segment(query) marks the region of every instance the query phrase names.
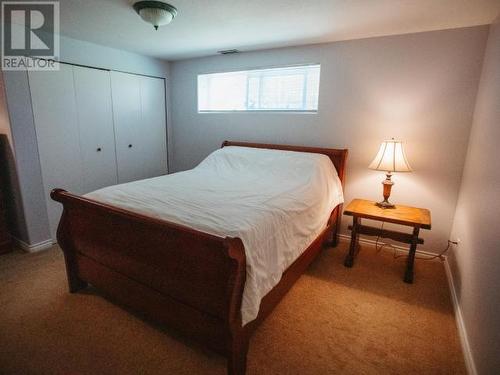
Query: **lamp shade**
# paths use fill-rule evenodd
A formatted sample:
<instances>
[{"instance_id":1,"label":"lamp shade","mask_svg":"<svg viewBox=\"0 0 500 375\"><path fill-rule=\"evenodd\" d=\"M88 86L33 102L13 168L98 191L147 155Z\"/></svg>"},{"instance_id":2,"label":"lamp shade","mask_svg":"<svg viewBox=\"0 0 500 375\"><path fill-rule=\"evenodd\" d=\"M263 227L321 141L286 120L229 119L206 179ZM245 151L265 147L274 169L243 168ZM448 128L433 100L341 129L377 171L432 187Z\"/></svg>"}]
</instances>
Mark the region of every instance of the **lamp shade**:
<instances>
[{"instance_id":1,"label":"lamp shade","mask_svg":"<svg viewBox=\"0 0 500 375\"><path fill-rule=\"evenodd\" d=\"M369 167L371 169L389 172L411 172L412 170L407 160L404 150L402 141L391 139L382 142L376 156Z\"/></svg>"}]
</instances>

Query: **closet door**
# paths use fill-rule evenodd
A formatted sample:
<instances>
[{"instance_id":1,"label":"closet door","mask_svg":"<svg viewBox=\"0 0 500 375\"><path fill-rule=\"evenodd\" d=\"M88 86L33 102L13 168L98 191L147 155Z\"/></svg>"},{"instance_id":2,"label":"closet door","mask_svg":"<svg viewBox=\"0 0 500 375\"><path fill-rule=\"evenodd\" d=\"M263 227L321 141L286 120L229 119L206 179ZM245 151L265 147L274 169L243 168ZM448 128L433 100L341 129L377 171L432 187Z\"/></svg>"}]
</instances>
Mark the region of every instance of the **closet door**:
<instances>
[{"instance_id":1,"label":"closet door","mask_svg":"<svg viewBox=\"0 0 500 375\"><path fill-rule=\"evenodd\" d=\"M163 80L125 73L111 72L113 111L115 131L118 178L120 183L158 176L167 172L166 159L165 95Z\"/></svg>"},{"instance_id":2,"label":"closet door","mask_svg":"<svg viewBox=\"0 0 500 375\"><path fill-rule=\"evenodd\" d=\"M140 90L140 77L136 75L116 72L111 72L111 80L114 124L115 128L116 152L118 179L119 183L127 182L143 178L141 154L144 150L145 146L139 142L140 135L141 113Z\"/></svg>"},{"instance_id":3,"label":"closet door","mask_svg":"<svg viewBox=\"0 0 500 375\"><path fill-rule=\"evenodd\" d=\"M50 227L53 239L56 240L56 232L62 210L62 206L58 203L51 200L49 195L51 190L55 188L62 188L77 194L82 194L82 172L76 108L72 66L60 64L60 71L28 71L32 103L40 161Z\"/></svg>"},{"instance_id":4,"label":"closet door","mask_svg":"<svg viewBox=\"0 0 500 375\"><path fill-rule=\"evenodd\" d=\"M73 71L78 120L82 166L82 189L84 193L90 192L106 186L117 184L117 172L113 120L110 75L109 71L74 66Z\"/></svg>"},{"instance_id":5,"label":"closet door","mask_svg":"<svg viewBox=\"0 0 500 375\"><path fill-rule=\"evenodd\" d=\"M162 175L167 173L167 157L166 134L165 86L165 81L162 79L142 76L140 80L141 106L142 119L141 128L142 128L141 135L142 142L148 146L143 157L145 168L144 173L149 177Z\"/></svg>"}]
</instances>

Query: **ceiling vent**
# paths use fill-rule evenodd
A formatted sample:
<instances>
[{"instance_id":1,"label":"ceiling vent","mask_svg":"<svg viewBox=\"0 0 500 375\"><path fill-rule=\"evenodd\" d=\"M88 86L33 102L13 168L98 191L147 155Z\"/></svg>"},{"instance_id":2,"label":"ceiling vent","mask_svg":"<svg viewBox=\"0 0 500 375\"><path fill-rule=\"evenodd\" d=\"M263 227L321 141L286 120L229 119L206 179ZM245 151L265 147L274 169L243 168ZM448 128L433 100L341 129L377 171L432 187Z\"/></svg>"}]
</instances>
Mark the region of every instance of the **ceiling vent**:
<instances>
[{"instance_id":1,"label":"ceiling vent","mask_svg":"<svg viewBox=\"0 0 500 375\"><path fill-rule=\"evenodd\" d=\"M240 51L236 49L229 49L227 50L222 50L218 51L218 53L223 55L234 54L240 53Z\"/></svg>"}]
</instances>

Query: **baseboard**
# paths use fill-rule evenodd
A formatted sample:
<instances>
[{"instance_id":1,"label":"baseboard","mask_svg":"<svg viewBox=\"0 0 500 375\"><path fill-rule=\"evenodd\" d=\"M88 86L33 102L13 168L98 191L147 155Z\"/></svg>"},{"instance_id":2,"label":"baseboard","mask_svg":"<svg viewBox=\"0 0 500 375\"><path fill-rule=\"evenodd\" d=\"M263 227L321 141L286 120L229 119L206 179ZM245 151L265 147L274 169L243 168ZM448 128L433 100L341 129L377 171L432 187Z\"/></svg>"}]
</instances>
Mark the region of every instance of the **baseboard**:
<instances>
[{"instance_id":1,"label":"baseboard","mask_svg":"<svg viewBox=\"0 0 500 375\"><path fill-rule=\"evenodd\" d=\"M474 360L469 343L465 324L459 303L457 295L453 277L451 269L447 258L444 263L445 270L448 281L452 302L454 309L456 322L458 330L463 353L466 365L467 371L469 375L477 375L477 372Z\"/></svg>"},{"instance_id":2,"label":"baseboard","mask_svg":"<svg viewBox=\"0 0 500 375\"><path fill-rule=\"evenodd\" d=\"M399 245L391 243L390 248L395 250L399 253L408 253L410 248ZM369 245L374 247L376 245L376 241L365 237L360 236L358 241L362 244ZM437 254L421 250L417 248L416 253L422 255L429 257L435 256ZM352 236L345 234L339 234L339 240L346 242L350 242ZM378 244L380 246L386 243L382 241L379 241ZM445 256L442 257L445 258Z\"/></svg>"},{"instance_id":3,"label":"baseboard","mask_svg":"<svg viewBox=\"0 0 500 375\"><path fill-rule=\"evenodd\" d=\"M50 239L34 244L29 244L19 239L15 238L13 239L16 245L24 251L31 253L37 252L40 251L45 250L53 246L54 243L52 239Z\"/></svg>"}]
</instances>

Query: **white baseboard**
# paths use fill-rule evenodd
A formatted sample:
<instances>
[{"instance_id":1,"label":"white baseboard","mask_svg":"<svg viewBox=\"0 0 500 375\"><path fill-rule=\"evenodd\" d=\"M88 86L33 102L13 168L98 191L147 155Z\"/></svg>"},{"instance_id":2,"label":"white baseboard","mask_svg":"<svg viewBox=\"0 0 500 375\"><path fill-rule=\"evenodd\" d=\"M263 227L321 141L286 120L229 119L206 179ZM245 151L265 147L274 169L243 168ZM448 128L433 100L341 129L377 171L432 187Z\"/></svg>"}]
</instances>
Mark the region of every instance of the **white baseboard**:
<instances>
[{"instance_id":1,"label":"white baseboard","mask_svg":"<svg viewBox=\"0 0 500 375\"><path fill-rule=\"evenodd\" d=\"M407 247L391 243L390 246L391 249L395 249L399 253L409 253L409 246ZM377 241L364 237L360 236L358 241L362 244L369 245L375 247ZM345 234L339 234L339 240L346 242L350 242L352 236ZM420 251L417 247L416 254L420 254L426 256L434 256L437 254L421 250ZM381 246L386 243L380 240L377 245Z\"/></svg>"},{"instance_id":2,"label":"white baseboard","mask_svg":"<svg viewBox=\"0 0 500 375\"><path fill-rule=\"evenodd\" d=\"M452 273L448 260L447 258L444 263L447 278L451 295L452 302L454 309L456 322L459 334L461 344L466 365L467 371L469 375L477 375L477 372L474 360L469 343L465 324L459 303Z\"/></svg>"},{"instance_id":3,"label":"white baseboard","mask_svg":"<svg viewBox=\"0 0 500 375\"><path fill-rule=\"evenodd\" d=\"M48 249L54 245L53 239L49 239L35 244L29 244L19 239L15 238L13 239L15 243L18 247L19 247L24 251L31 253L32 253Z\"/></svg>"}]
</instances>

